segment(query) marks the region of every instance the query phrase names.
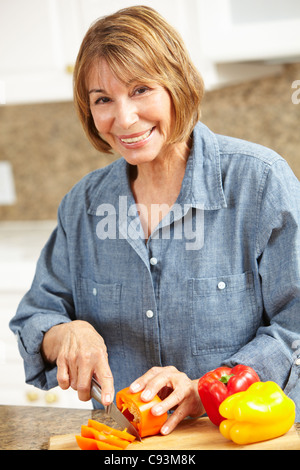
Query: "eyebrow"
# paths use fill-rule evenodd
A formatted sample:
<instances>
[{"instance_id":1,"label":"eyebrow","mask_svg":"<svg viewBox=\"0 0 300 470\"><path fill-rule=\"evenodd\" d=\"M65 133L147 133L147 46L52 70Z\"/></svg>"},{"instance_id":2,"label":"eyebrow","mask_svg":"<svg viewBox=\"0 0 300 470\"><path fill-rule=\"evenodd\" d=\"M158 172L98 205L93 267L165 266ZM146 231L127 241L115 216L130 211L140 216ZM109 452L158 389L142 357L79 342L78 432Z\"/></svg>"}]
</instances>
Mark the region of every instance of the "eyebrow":
<instances>
[{"instance_id":1,"label":"eyebrow","mask_svg":"<svg viewBox=\"0 0 300 470\"><path fill-rule=\"evenodd\" d=\"M91 89L89 92L89 94L94 93L105 93L105 90L99 89Z\"/></svg>"}]
</instances>

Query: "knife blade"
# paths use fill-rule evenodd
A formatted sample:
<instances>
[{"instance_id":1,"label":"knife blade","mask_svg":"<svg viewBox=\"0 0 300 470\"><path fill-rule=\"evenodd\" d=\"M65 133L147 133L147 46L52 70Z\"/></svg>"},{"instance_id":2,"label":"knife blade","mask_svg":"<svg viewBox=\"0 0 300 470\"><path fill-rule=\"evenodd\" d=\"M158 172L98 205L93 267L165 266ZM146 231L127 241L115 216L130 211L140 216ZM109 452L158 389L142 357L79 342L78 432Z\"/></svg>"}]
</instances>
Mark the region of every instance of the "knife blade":
<instances>
[{"instance_id":1,"label":"knife blade","mask_svg":"<svg viewBox=\"0 0 300 470\"><path fill-rule=\"evenodd\" d=\"M113 402L109 406L104 406L105 412L109 416L122 428L127 428L127 432L132 435L135 436L138 441L141 441L141 437L136 429L130 422L120 411ZM97 401L102 404L101 397L101 387L97 380L92 376L91 387L91 397Z\"/></svg>"}]
</instances>

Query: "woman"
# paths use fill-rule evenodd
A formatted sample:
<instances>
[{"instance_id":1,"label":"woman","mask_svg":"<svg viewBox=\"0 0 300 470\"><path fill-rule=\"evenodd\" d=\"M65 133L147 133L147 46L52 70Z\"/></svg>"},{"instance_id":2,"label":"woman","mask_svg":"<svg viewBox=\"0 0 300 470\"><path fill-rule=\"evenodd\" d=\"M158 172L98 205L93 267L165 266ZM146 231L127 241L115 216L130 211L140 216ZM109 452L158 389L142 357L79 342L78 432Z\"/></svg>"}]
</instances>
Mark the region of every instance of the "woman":
<instances>
[{"instance_id":1,"label":"woman","mask_svg":"<svg viewBox=\"0 0 300 470\"><path fill-rule=\"evenodd\" d=\"M105 168L87 175L64 198L58 211L58 225L41 254L32 288L23 299L10 326L17 335L28 382L43 388L50 388L58 384L64 389L73 387L81 400L89 400L91 378L94 374L102 386L104 406L112 401L116 391L131 384L132 392L143 390L143 399L147 401L160 392L165 400L151 410L156 415L175 408L161 432L167 434L186 416L200 416L204 411L197 392L197 380L206 372L223 364L230 366L243 363L253 367L263 380L275 380L294 400L299 411L299 361L295 345L300 344L299 296L300 292L299 235L299 183L284 160L272 151L257 145L214 134L199 122L203 83L176 31L155 11L147 7L130 7L95 22L85 36L78 55L74 75L74 96L80 119L92 144L102 152L116 151L123 157Z\"/></svg>"}]
</instances>

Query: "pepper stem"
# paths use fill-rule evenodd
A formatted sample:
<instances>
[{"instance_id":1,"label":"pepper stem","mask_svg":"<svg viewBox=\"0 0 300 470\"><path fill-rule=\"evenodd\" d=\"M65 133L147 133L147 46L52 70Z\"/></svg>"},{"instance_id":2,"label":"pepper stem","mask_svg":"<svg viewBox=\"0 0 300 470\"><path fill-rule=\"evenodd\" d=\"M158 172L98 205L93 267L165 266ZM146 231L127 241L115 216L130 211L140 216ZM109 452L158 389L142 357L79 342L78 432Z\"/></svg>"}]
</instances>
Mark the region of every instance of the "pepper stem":
<instances>
[{"instance_id":1,"label":"pepper stem","mask_svg":"<svg viewBox=\"0 0 300 470\"><path fill-rule=\"evenodd\" d=\"M234 374L231 374L229 375L226 374L224 375L219 379L220 381L221 382L227 385L228 382L230 378L234 376Z\"/></svg>"}]
</instances>

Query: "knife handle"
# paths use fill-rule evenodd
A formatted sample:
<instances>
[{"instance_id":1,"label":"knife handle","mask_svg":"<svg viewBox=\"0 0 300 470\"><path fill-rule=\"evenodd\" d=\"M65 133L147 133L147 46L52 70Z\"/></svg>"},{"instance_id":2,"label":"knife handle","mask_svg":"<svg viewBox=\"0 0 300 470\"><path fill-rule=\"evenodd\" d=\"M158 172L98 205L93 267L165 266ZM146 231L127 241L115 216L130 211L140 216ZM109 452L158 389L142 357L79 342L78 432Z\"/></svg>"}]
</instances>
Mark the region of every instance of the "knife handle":
<instances>
[{"instance_id":1,"label":"knife handle","mask_svg":"<svg viewBox=\"0 0 300 470\"><path fill-rule=\"evenodd\" d=\"M100 385L94 377L92 377L91 386L91 397L95 399L97 401L102 404L101 397L101 387Z\"/></svg>"}]
</instances>

